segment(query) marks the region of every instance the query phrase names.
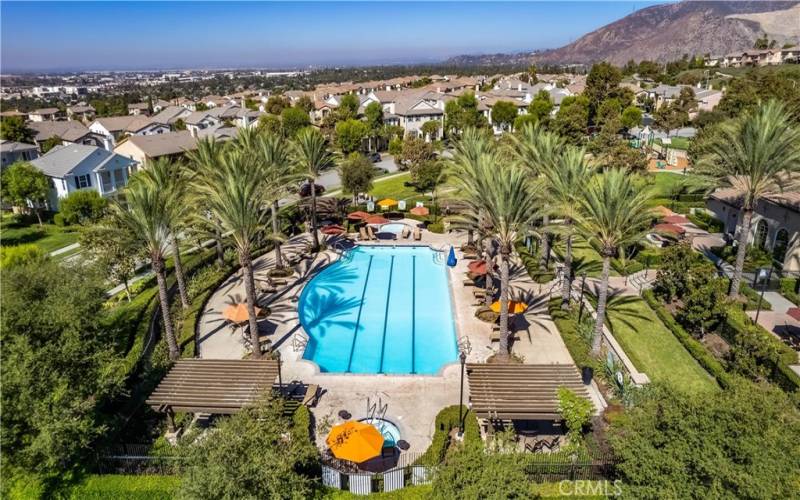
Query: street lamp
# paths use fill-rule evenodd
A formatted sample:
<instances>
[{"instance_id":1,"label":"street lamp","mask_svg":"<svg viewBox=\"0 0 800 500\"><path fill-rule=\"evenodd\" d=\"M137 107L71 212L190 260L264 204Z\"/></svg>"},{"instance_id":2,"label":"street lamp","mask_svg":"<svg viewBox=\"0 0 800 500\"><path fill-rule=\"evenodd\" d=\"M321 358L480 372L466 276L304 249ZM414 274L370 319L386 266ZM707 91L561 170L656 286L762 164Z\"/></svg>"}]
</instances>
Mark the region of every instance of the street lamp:
<instances>
[{"instance_id":1,"label":"street lamp","mask_svg":"<svg viewBox=\"0 0 800 500\"><path fill-rule=\"evenodd\" d=\"M462 350L460 354L461 371L460 388L459 413L459 428L458 437L461 438L464 432L463 413L463 406L464 384L465 365L466 359L466 353Z\"/></svg>"},{"instance_id":2,"label":"street lamp","mask_svg":"<svg viewBox=\"0 0 800 500\"><path fill-rule=\"evenodd\" d=\"M279 391L280 391L281 395L283 394L282 383L282 367L281 356L280 351L275 350L275 356L277 361L278 367Z\"/></svg>"},{"instance_id":3,"label":"street lamp","mask_svg":"<svg viewBox=\"0 0 800 500\"><path fill-rule=\"evenodd\" d=\"M583 298L584 296L584 291L586 276L586 271L581 274L582 281L581 279L581 288L579 302L579 310L578 323L580 323L582 317L582 313L584 306Z\"/></svg>"},{"instance_id":4,"label":"street lamp","mask_svg":"<svg viewBox=\"0 0 800 500\"><path fill-rule=\"evenodd\" d=\"M756 315L755 316L755 321L757 324L762 304L765 291L771 277L772 269L760 268L754 280L755 282L762 281L762 286L759 298Z\"/></svg>"}]
</instances>

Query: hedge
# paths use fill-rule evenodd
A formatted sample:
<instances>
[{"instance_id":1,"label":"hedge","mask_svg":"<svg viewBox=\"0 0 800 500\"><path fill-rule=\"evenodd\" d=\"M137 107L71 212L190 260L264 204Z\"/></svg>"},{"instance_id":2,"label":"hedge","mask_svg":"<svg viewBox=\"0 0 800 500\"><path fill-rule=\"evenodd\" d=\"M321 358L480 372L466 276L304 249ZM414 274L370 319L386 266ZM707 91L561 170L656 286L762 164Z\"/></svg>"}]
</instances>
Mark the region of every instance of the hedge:
<instances>
[{"instance_id":1,"label":"hedge","mask_svg":"<svg viewBox=\"0 0 800 500\"><path fill-rule=\"evenodd\" d=\"M761 299L760 292L755 290L746 283L742 282L739 289L740 293L747 298L746 306L747 310L755 310L758 306L759 300L761 300L761 311L769 311L773 309L767 298Z\"/></svg>"},{"instance_id":2,"label":"hedge","mask_svg":"<svg viewBox=\"0 0 800 500\"><path fill-rule=\"evenodd\" d=\"M725 230L722 221L710 215L703 211L697 211L693 214L688 214L687 218L698 227L711 233L721 233Z\"/></svg>"},{"instance_id":3,"label":"hedge","mask_svg":"<svg viewBox=\"0 0 800 500\"><path fill-rule=\"evenodd\" d=\"M443 408L437 415L435 419L435 429L431 444L422 456L418 459L417 463L429 465L436 465L440 463L444 460L450 441L449 436L451 431L459 426L459 405L454 405ZM464 443L469 445L476 444L482 444L477 418L466 406L463 407L464 427Z\"/></svg>"},{"instance_id":4,"label":"hedge","mask_svg":"<svg viewBox=\"0 0 800 500\"><path fill-rule=\"evenodd\" d=\"M152 475L89 475L82 482L73 488L69 498L82 500L101 499L117 499L166 500L175 498L181 480L180 476Z\"/></svg>"},{"instance_id":5,"label":"hedge","mask_svg":"<svg viewBox=\"0 0 800 500\"><path fill-rule=\"evenodd\" d=\"M689 334L685 330L656 298L652 290L645 290L642 295L648 305L656 314L662 322L673 334L693 357L697 360L699 364L715 378L721 387L726 388L730 387L733 382L733 377L727 372L722 364L706 349L704 345Z\"/></svg>"},{"instance_id":6,"label":"hedge","mask_svg":"<svg viewBox=\"0 0 800 500\"><path fill-rule=\"evenodd\" d=\"M796 305L800 305L800 294L798 294L798 285L800 282L797 278L782 278L780 281L780 293L788 300L792 302Z\"/></svg>"},{"instance_id":7,"label":"hedge","mask_svg":"<svg viewBox=\"0 0 800 500\"><path fill-rule=\"evenodd\" d=\"M579 335L578 330L577 319L571 311L561 309L561 298L554 298L549 301L548 307L550 315L554 322L574 362L579 368L588 367L594 368L597 372L600 363L596 359L591 356L591 346Z\"/></svg>"},{"instance_id":8,"label":"hedge","mask_svg":"<svg viewBox=\"0 0 800 500\"><path fill-rule=\"evenodd\" d=\"M535 254L531 254L527 249L524 244L518 243L515 247L527 272L533 281L540 284L549 282L555 279L555 272L551 270L541 270L539 266L539 259Z\"/></svg>"}]
</instances>

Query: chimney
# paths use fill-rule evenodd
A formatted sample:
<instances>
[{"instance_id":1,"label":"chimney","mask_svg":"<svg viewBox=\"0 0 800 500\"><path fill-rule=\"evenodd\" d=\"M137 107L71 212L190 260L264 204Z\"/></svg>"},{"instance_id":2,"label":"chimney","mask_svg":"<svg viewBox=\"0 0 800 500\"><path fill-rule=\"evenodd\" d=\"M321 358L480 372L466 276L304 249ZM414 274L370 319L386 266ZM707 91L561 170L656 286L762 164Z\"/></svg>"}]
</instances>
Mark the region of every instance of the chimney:
<instances>
[{"instance_id":1,"label":"chimney","mask_svg":"<svg viewBox=\"0 0 800 500\"><path fill-rule=\"evenodd\" d=\"M199 137L198 136L197 128L192 126L193 127L188 127L191 137L195 138Z\"/></svg>"},{"instance_id":2,"label":"chimney","mask_svg":"<svg viewBox=\"0 0 800 500\"><path fill-rule=\"evenodd\" d=\"M522 91L522 83L519 83L518 86L518 91Z\"/></svg>"}]
</instances>

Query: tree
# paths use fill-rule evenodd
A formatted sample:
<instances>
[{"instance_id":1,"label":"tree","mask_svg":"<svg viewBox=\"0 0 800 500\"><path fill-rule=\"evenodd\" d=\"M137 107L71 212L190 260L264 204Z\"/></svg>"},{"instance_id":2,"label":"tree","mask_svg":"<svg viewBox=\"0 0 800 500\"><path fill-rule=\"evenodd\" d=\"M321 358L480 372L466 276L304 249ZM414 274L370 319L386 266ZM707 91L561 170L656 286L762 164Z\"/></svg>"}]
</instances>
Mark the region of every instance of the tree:
<instances>
[{"instance_id":1,"label":"tree","mask_svg":"<svg viewBox=\"0 0 800 500\"><path fill-rule=\"evenodd\" d=\"M297 107L289 107L282 110L281 115L281 119L283 131L286 136L290 138L295 136L299 130L308 126L311 124L310 115L304 110Z\"/></svg>"},{"instance_id":2,"label":"tree","mask_svg":"<svg viewBox=\"0 0 800 500\"><path fill-rule=\"evenodd\" d=\"M631 129L637 127L641 124L642 117L642 113L641 109L634 105L630 105L623 110L621 120L622 126L627 129Z\"/></svg>"},{"instance_id":3,"label":"tree","mask_svg":"<svg viewBox=\"0 0 800 500\"><path fill-rule=\"evenodd\" d=\"M312 99L307 95L301 95L297 100L294 105L294 107L304 110L307 113L311 113L314 109L314 103Z\"/></svg>"},{"instance_id":4,"label":"tree","mask_svg":"<svg viewBox=\"0 0 800 500\"><path fill-rule=\"evenodd\" d=\"M126 187L124 203L120 200L115 201L111 207L114 226L128 233L131 238L141 242L150 259L152 269L156 276L159 292L159 298L162 315L162 322L171 360L176 360L180 354L170 313L170 306L166 281L165 258L165 250L169 243L170 205L176 201L169 199L169 193L160 191L152 182L140 182L135 175Z\"/></svg>"},{"instance_id":5,"label":"tree","mask_svg":"<svg viewBox=\"0 0 800 500\"><path fill-rule=\"evenodd\" d=\"M434 160L429 160L419 163L410 170L411 177L417 191L424 193L429 192L434 192L436 188L443 180L443 165L440 161Z\"/></svg>"},{"instance_id":6,"label":"tree","mask_svg":"<svg viewBox=\"0 0 800 500\"><path fill-rule=\"evenodd\" d=\"M592 138L588 145L588 149L595 158L596 163L604 167L615 167L624 169L630 172L646 172L648 159L643 150L632 147L617 133L622 126L619 119L613 119L605 124L597 135Z\"/></svg>"},{"instance_id":7,"label":"tree","mask_svg":"<svg viewBox=\"0 0 800 500\"><path fill-rule=\"evenodd\" d=\"M50 189L50 182L45 174L28 162L16 162L10 166L2 173L0 191L4 199L18 207L28 210L30 204L35 212L40 226L42 225L41 210L47 200Z\"/></svg>"},{"instance_id":8,"label":"tree","mask_svg":"<svg viewBox=\"0 0 800 500\"><path fill-rule=\"evenodd\" d=\"M207 105L205 103L201 102L197 102L196 104L195 102L195 110L198 111L206 111L209 109Z\"/></svg>"},{"instance_id":9,"label":"tree","mask_svg":"<svg viewBox=\"0 0 800 500\"><path fill-rule=\"evenodd\" d=\"M185 122L182 118L178 118L172 125L173 130L176 131L182 131L187 130L187 127Z\"/></svg>"},{"instance_id":10,"label":"tree","mask_svg":"<svg viewBox=\"0 0 800 500\"><path fill-rule=\"evenodd\" d=\"M668 303L676 299L682 299L687 290L687 282L686 278L692 265L695 260L695 253L689 244L685 242L681 242L665 249L662 254L660 266L653 284L653 289L654 293Z\"/></svg>"},{"instance_id":11,"label":"tree","mask_svg":"<svg viewBox=\"0 0 800 500\"><path fill-rule=\"evenodd\" d=\"M589 100L583 95L577 96L568 96L563 99L553 123L552 129L561 136L568 139L575 144L579 144L585 136L588 125L589 117Z\"/></svg>"},{"instance_id":12,"label":"tree","mask_svg":"<svg viewBox=\"0 0 800 500\"><path fill-rule=\"evenodd\" d=\"M503 131L511 127L515 119L518 114L517 107L513 102L500 100L496 102L492 108L491 115L493 123L497 124Z\"/></svg>"},{"instance_id":13,"label":"tree","mask_svg":"<svg viewBox=\"0 0 800 500\"><path fill-rule=\"evenodd\" d=\"M534 97L527 109L528 114L534 118L537 122L548 120L554 107L550 94L545 90L541 90Z\"/></svg>"},{"instance_id":14,"label":"tree","mask_svg":"<svg viewBox=\"0 0 800 500\"><path fill-rule=\"evenodd\" d=\"M53 261L39 260L29 265L2 269L0 332L3 347L0 356L3 417L1 422L4 467L11 464L31 472L64 474L85 456L91 445L105 431L99 409L122 389L125 372L120 369L121 356L113 351L119 340L119 331L104 324L105 287L102 279L90 267L68 268Z\"/></svg>"},{"instance_id":15,"label":"tree","mask_svg":"<svg viewBox=\"0 0 800 500\"><path fill-rule=\"evenodd\" d=\"M283 134L283 127L282 122L280 117L272 114L266 114L260 116L258 120L257 129L271 134Z\"/></svg>"},{"instance_id":16,"label":"tree","mask_svg":"<svg viewBox=\"0 0 800 500\"><path fill-rule=\"evenodd\" d=\"M595 178L588 186L579 202L581 211L577 219L577 227L587 240L593 240L597 242L603 263L596 310L596 320L592 345L592 353L597 357L600 353L602 334L605 318L611 259L616 256L619 250L637 242L644 234L649 226L653 216L648 204L651 195L648 190L639 188L635 178L623 170L614 168Z\"/></svg>"},{"instance_id":17,"label":"tree","mask_svg":"<svg viewBox=\"0 0 800 500\"><path fill-rule=\"evenodd\" d=\"M190 228L201 235L206 234L214 239L218 265L222 266L224 262L223 236L219 229L220 223L213 221L214 216L204 198L196 196L196 192L190 191L195 212ZM213 170L220 161L225 144L212 136L198 139L196 149L187 152L186 156L192 166L198 171ZM260 127L256 127L256 131L261 131Z\"/></svg>"},{"instance_id":18,"label":"tree","mask_svg":"<svg viewBox=\"0 0 800 500\"><path fill-rule=\"evenodd\" d=\"M246 408L237 414L219 420L213 432L206 437L184 446L182 453L188 462L187 473L181 484L179 497L187 499L249 498L302 499L315 497L315 483L310 474L317 465L317 451L309 437L308 422L298 418L294 425L282 414L283 404L279 398L261 402L258 406Z\"/></svg>"},{"instance_id":19,"label":"tree","mask_svg":"<svg viewBox=\"0 0 800 500\"><path fill-rule=\"evenodd\" d=\"M105 213L108 206L108 201L104 198L95 190L79 190L69 194L59 202L59 211L63 221L67 224L78 224L83 225L97 222Z\"/></svg>"},{"instance_id":20,"label":"tree","mask_svg":"<svg viewBox=\"0 0 800 500\"><path fill-rule=\"evenodd\" d=\"M288 99L281 95L271 95L268 99L265 105L265 111L270 114L275 115L280 115L284 109L292 106Z\"/></svg>"},{"instance_id":21,"label":"tree","mask_svg":"<svg viewBox=\"0 0 800 500\"><path fill-rule=\"evenodd\" d=\"M432 144L422 139L414 137L409 137L402 142L402 149L400 153L397 157L405 167L412 170L420 164L434 159L434 152Z\"/></svg>"},{"instance_id":22,"label":"tree","mask_svg":"<svg viewBox=\"0 0 800 500\"><path fill-rule=\"evenodd\" d=\"M514 454L488 453L479 445L456 445L455 451L449 454L435 476L430 498L438 500L498 499L518 499L535 497L531 490L531 484Z\"/></svg>"},{"instance_id":23,"label":"tree","mask_svg":"<svg viewBox=\"0 0 800 500\"><path fill-rule=\"evenodd\" d=\"M375 174L375 170L371 162L364 155L354 152L349 155L339 166L339 174L343 192L352 194L355 203L356 196L360 193L367 192L372 189L372 184Z\"/></svg>"},{"instance_id":24,"label":"tree","mask_svg":"<svg viewBox=\"0 0 800 500\"><path fill-rule=\"evenodd\" d=\"M758 385L739 379L730 388L710 392L686 393L670 387L651 384L609 429L610 441L615 455L621 460L616 469L621 475L624 497L646 499L681 498L790 498L797 494L797 472L800 461L800 415L784 392L767 384Z\"/></svg>"},{"instance_id":25,"label":"tree","mask_svg":"<svg viewBox=\"0 0 800 500\"><path fill-rule=\"evenodd\" d=\"M370 140L369 149L372 150L373 139L377 139L383 131L384 125L383 108L381 104L377 102L371 102L365 109L364 114ZM377 144L375 148L377 150Z\"/></svg>"},{"instance_id":26,"label":"tree","mask_svg":"<svg viewBox=\"0 0 800 500\"><path fill-rule=\"evenodd\" d=\"M699 337L703 337L708 331L712 331L724 320L726 307L725 292L725 281L715 276L715 269L710 265L693 267L685 277L688 291L683 298L684 303L678 315L678 319L682 325Z\"/></svg>"},{"instance_id":27,"label":"tree","mask_svg":"<svg viewBox=\"0 0 800 500\"><path fill-rule=\"evenodd\" d=\"M360 100L356 94L345 94L341 99L338 108L336 112L337 116L337 121L340 121L356 119L358 115L358 110L360 106Z\"/></svg>"},{"instance_id":28,"label":"tree","mask_svg":"<svg viewBox=\"0 0 800 500\"><path fill-rule=\"evenodd\" d=\"M537 216L536 203L538 194L526 171L514 165L499 162L495 153L491 151L480 152L475 159L460 159L456 158L456 162L465 167L454 180L458 195L469 209L454 218L454 223L464 229L485 230L499 247L501 280L500 291L500 344L498 354L500 360L508 360L510 353L510 345L508 335L508 310L510 297L509 284L509 262L516 243L527 232Z\"/></svg>"},{"instance_id":29,"label":"tree","mask_svg":"<svg viewBox=\"0 0 800 500\"><path fill-rule=\"evenodd\" d=\"M353 152L361 150L363 140L368 136L369 132L367 125L362 121L354 119L348 119L346 120L337 122L335 126L336 144L341 150L343 154L347 155Z\"/></svg>"},{"instance_id":30,"label":"tree","mask_svg":"<svg viewBox=\"0 0 800 500\"><path fill-rule=\"evenodd\" d=\"M465 92L456 99L448 101L445 106L445 128L448 133L459 134L464 130L468 128L480 128L488 126L486 118L478 108L479 103L473 92Z\"/></svg>"},{"instance_id":31,"label":"tree","mask_svg":"<svg viewBox=\"0 0 800 500\"><path fill-rule=\"evenodd\" d=\"M609 123L613 123L617 124L620 123L622 106L619 100L615 98L610 98L601 102L597 110L594 122L597 127L602 127Z\"/></svg>"},{"instance_id":32,"label":"tree","mask_svg":"<svg viewBox=\"0 0 800 500\"><path fill-rule=\"evenodd\" d=\"M131 301L131 295L129 287L129 282L135 274L137 264L146 257L142 244L130 233L114 226L112 220L107 220L85 227L80 234L80 246L98 268L102 270L112 283L124 285L127 300Z\"/></svg>"},{"instance_id":33,"label":"tree","mask_svg":"<svg viewBox=\"0 0 800 500\"><path fill-rule=\"evenodd\" d=\"M694 178L706 186L733 189L741 198L741 212L737 254L729 294L733 298L738 296L747 248L749 243L753 213L758 203L767 196L777 194L796 186L795 177L800 169L800 127L791 123L790 113L783 104L776 101L769 101L755 110L722 125L718 134L712 135L706 147L707 154L697 163L693 172Z\"/></svg>"},{"instance_id":34,"label":"tree","mask_svg":"<svg viewBox=\"0 0 800 500\"><path fill-rule=\"evenodd\" d=\"M62 145L63 141L59 136L53 136L43 141L40 147L42 154L45 154L57 146Z\"/></svg>"},{"instance_id":35,"label":"tree","mask_svg":"<svg viewBox=\"0 0 800 500\"><path fill-rule=\"evenodd\" d=\"M622 74L619 69L607 62L602 62L593 65L586 79L586 87L583 94L588 100L589 117L593 122L600 104L607 99L616 97L618 88L622 78Z\"/></svg>"},{"instance_id":36,"label":"tree","mask_svg":"<svg viewBox=\"0 0 800 500\"><path fill-rule=\"evenodd\" d=\"M434 119L426 121L420 128L425 140L435 140L438 136L439 131L441 127L441 121Z\"/></svg>"},{"instance_id":37,"label":"tree","mask_svg":"<svg viewBox=\"0 0 800 500\"><path fill-rule=\"evenodd\" d=\"M531 64L528 68L527 73L529 78L528 83L532 85L538 83L537 69L536 65Z\"/></svg>"},{"instance_id":38,"label":"tree","mask_svg":"<svg viewBox=\"0 0 800 500\"><path fill-rule=\"evenodd\" d=\"M34 143L35 131L28 127L22 116L9 116L0 118L0 139L5 140L29 144Z\"/></svg>"},{"instance_id":39,"label":"tree","mask_svg":"<svg viewBox=\"0 0 800 500\"><path fill-rule=\"evenodd\" d=\"M265 214L261 207L273 198L264 188L262 173L257 164L258 159L243 148L234 147L223 151L215 170L202 170L196 178L195 188L198 194L206 200L214 221L218 224L220 233L225 234L231 239L237 252L244 282L252 356L257 359L261 357L260 337L255 310L256 298L253 263L253 248L264 224Z\"/></svg>"},{"instance_id":40,"label":"tree","mask_svg":"<svg viewBox=\"0 0 800 500\"><path fill-rule=\"evenodd\" d=\"M317 231L316 188L316 181L323 171L335 165L334 156L328 151L326 138L318 130L311 128L306 128L299 132L293 143L292 159L297 169L306 179L310 183L311 201L311 226L314 252L319 249L319 237Z\"/></svg>"}]
</instances>

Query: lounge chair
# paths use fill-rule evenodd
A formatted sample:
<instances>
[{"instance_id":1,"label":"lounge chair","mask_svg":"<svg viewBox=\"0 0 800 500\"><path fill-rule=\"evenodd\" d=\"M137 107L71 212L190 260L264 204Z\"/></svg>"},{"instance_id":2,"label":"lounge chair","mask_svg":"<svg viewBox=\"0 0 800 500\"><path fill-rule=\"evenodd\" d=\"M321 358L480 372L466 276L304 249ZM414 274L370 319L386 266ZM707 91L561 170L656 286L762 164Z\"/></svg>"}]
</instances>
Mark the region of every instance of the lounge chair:
<instances>
[{"instance_id":1,"label":"lounge chair","mask_svg":"<svg viewBox=\"0 0 800 500\"><path fill-rule=\"evenodd\" d=\"M367 233L369 237L370 240L377 240L377 238L374 233L371 226L367 226Z\"/></svg>"},{"instance_id":2,"label":"lounge chair","mask_svg":"<svg viewBox=\"0 0 800 500\"><path fill-rule=\"evenodd\" d=\"M360 241L367 241L370 239L364 227L362 227L359 230Z\"/></svg>"},{"instance_id":3,"label":"lounge chair","mask_svg":"<svg viewBox=\"0 0 800 500\"><path fill-rule=\"evenodd\" d=\"M421 241L422 237L421 230L420 232L419 228L415 228L413 234L413 236L414 240L419 241Z\"/></svg>"},{"instance_id":4,"label":"lounge chair","mask_svg":"<svg viewBox=\"0 0 800 500\"><path fill-rule=\"evenodd\" d=\"M277 286L284 286L288 284L288 281L284 278L273 278L269 276L266 277L266 281L272 288L277 288Z\"/></svg>"},{"instance_id":5,"label":"lounge chair","mask_svg":"<svg viewBox=\"0 0 800 500\"><path fill-rule=\"evenodd\" d=\"M466 286L470 286L474 287L477 286L475 282L471 279L467 278L463 280L463 285Z\"/></svg>"},{"instance_id":6,"label":"lounge chair","mask_svg":"<svg viewBox=\"0 0 800 500\"><path fill-rule=\"evenodd\" d=\"M500 335L499 331L493 331L490 335L490 341L493 342L499 342L500 340ZM513 339L514 341L518 341L520 340L519 336L515 333L513 335Z\"/></svg>"},{"instance_id":7,"label":"lounge chair","mask_svg":"<svg viewBox=\"0 0 800 500\"><path fill-rule=\"evenodd\" d=\"M473 253L464 253L462 257L463 259L470 260L476 260L478 257L478 255Z\"/></svg>"},{"instance_id":8,"label":"lounge chair","mask_svg":"<svg viewBox=\"0 0 800 500\"><path fill-rule=\"evenodd\" d=\"M259 290L262 293L273 293L277 292L277 288L275 286L264 280L258 280L258 284Z\"/></svg>"},{"instance_id":9,"label":"lounge chair","mask_svg":"<svg viewBox=\"0 0 800 500\"><path fill-rule=\"evenodd\" d=\"M408 239L411 233L410 229L407 227L405 227L402 231L402 238L404 239Z\"/></svg>"},{"instance_id":10,"label":"lounge chair","mask_svg":"<svg viewBox=\"0 0 800 500\"><path fill-rule=\"evenodd\" d=\"M476 289L472 291L474 297L477 298L484 298L486 295L486 290L484 289L480 289L476 288Z\"/></svg>"},{"instance_id":11,"label":"lounge chair","mask_svg":"<svg viewBox=\"0 0 800 500\"><path fill-rule=\"evenodd\" d=\"M319 386L315 384L310 384L307 388L305 395L302 401L301 405L311 407L315 405L317 401L318 397L319 390Z\"/></svg>"}]
</instances>

